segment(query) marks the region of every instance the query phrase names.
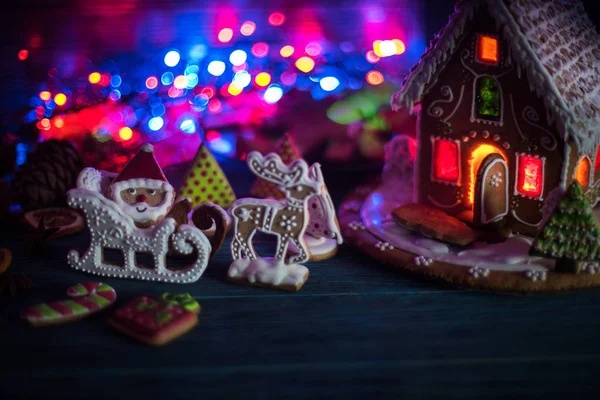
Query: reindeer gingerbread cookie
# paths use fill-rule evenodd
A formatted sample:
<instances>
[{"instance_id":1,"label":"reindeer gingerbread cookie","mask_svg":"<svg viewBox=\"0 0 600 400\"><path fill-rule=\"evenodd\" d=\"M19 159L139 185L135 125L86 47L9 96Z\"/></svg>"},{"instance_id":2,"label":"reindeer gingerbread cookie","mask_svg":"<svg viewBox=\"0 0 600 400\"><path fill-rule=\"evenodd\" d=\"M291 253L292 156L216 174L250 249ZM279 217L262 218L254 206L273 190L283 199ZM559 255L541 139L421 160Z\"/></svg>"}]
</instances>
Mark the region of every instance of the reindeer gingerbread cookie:
<instances>
[{"instance_id":1,"label":"reindeer gingerbread cookie","mask_svg":"<svg viewBox=\"0 0 600 400\"><path fill-rule=\"evenodd\" d=\"M80 209L84 212L91 235L90 247L82 254L76 250L71 250L68 255L68 263L75 269L103 276L178 283L191 283L199 279L206 267L214 244L220 243L223 239L213 236L212 244L201 230L187 222L187 215L177 221L173 209L180 205L187 209L188 203L185 198L176 203L174 189L169 183L154 156L152 145L146 143L118 175L89 168L84 169L79 176L77 188L68 191L68 204L73 208ZM166 254L189 255L195 257L191 265L173 270L166 265ZM113 263L105 259L106 248L123 252L123 266ZM152 254L153 266L138 265L136 253ZM226 219L213 212L209 215L214 218L214 224L227 225Z\"/></svg>"},{"instance_id":2,"label":"reindeer gingerbread cookie","mask_svg":"<svg viewBox=\"0 0 600 400\"><path fill-rule=\"evenodd\" d=\"M286 199L282 201L267 199L241 199L234 202L230 210L233 219L234 235L231 245L232 256L234 260L228 271L228 277L232 282L291 291L298 291L307 280L309 273L308 268L299 264L309 260L311 255L304 236L309 223L308 201L313 196L323 194L324 183L320 174L310 175L308 166L304 160L299 159L286 166L278 155L272 153L264 157L259 152L251 152L247 157L248 166L253 173L264 180L278 185L278 189L284 193ZM277 236L277 248L273 258L260 258L255 251L252 240L257 231Z\"/></svg>"}]
</instances>

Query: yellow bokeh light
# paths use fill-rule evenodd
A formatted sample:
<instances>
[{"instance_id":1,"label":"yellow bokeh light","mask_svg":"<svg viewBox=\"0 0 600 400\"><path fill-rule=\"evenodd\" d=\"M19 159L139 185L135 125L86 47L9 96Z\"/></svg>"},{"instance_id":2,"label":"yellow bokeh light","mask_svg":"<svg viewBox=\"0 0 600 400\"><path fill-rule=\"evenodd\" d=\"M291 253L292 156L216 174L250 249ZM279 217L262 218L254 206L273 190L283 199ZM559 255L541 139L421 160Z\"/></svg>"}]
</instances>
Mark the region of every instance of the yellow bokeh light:
<instances>
[{"instance_id":1,"label":"yellow bokeh light","mask_svg":"<svg viewBox=\"0 0 600 400\"><path fill-rule=\"evenodd\" d=\"M228 93L234 96L235 96L239 95L242 91L243 89L232 83L228 86Z\"/></svg>"},{"instance_id":2,"label":"yellow bokeh light","mask_svg":"<svg viewBox=\"0 0 600 400\"><path fill-rule=\"evenodd\" d=\"M88 81L92 84L96 84L100 82L102 77L101 74L97 72L94 72L88 75Z\"/></svg>"},{"instance_id":3,"label":"yellow bokeh light","mask_svg":"<svg viewBox=\"0 0 600 400\"><path fill-rule=\"evenodd\" d=\"M314 68L315 64L314 60L309 57L305 56L298 59L295 64L298 69L303 72L307 73L309 72Z\"/></svg>"},{"instance_id":4,"label":"yellow bokeh light","mask_svg":"<svg viewBox=\"0 0 600 400\"><path fill-rule=\"evenodd\" d=\"M270 84L271 80L271 76L269 73L265 72L260 72L262 73L257 74L255 78L255 82L258 86L263 87L267 86Z\"/></svg>"},{"instance_id":5,"label":"yellow bokeh light","mask_svg":"<svg viewBox=\"0 0 600 400\"><path fill-rule=\"evenodd\" d=\"M60 129L61 128L64 126L64 119L61 117L59 117L55 119L54 122L55 127Z\"/></svg>"},{"instance_id":6,"label":"yellow bokeh light","mask_svg":"<svg viewBox=\"0 0 600 400\"><path fill-rule=\"evenodd\" d=\"M287 45L283 47L282 47L280 51L280 55L285 58L290 57L294 52L294 47L291 46L291 45Z\"/></svg>"},{"instance_id":7,"label":"yellow bokeh light","mask_svg":"<svg viewBox=\"0 0 600 400\"><path fill-rule=\"evenodd\" d=\"M403 41L399 39L393 39L392 41L396 46L396 55L400 55L404 53L407 50Z\"/></svg>"},{"instance_id":8,"label":"yellow bokeh light","mask_svg":"<svg viewBox=\"0 0 600 400\"><path fill-rule=\"evenodd\" d=\"M122 127L119 131L119 135L122 140L128 140L132 138L133 134L133 132L131 128L127 127Z\"/></svg>"},{"instance_id":9,"label":"yellow bokeh light","mask_svg":"<svg viewBox=\"0 0 600 400\"><path fill-rule=\"evenodd\" d=\"M65 104L67 100L67 99L66 95L62 93L58 93L54 98L56 105L61 106Z\"/></svg>"},{"instance_id":10,"label":"yellow bokeh light","mask_svg":"<svg viewBox=\"0 0 600 400\"><path fill-rule=\"evenodd\" d=\"M52 97L51 92L47 91L43 91L41 92L40 92L39 96L41 100L46 101L50 99Z\"/></svg>"},{"instance_id":11,"label":"yellow bokeh light","mask_svg":"<svg viewBox=\"0 0 600 400\"><path fill-rule=\"evenodd\" d=\"M174 80L173 84L175 88L179 89L183 89L186 88L187 84L187 78L183 75L178 75Z\"/></svg>"}]
</instances>

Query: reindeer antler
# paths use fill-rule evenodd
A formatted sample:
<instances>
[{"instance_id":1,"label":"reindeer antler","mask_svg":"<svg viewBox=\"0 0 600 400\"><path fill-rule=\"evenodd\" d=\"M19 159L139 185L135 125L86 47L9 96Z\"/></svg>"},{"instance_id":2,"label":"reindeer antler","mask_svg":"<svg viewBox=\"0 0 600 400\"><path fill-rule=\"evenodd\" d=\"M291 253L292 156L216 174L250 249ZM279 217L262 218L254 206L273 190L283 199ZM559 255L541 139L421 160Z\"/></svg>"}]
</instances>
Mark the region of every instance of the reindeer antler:
<instances>
[{"instance_id":1,"label":"reindeer antler","mask_svg":"<svg viewBox=\"0 0 600 400\"><path fill-rule=\"evenodd\" d=\"M306 180L308 175L308 166L304 160L300 159L294 161L289 167L284 164L279 155L271 153L264 157L258 151L254 151L248 154L247 159L248 167L255 175L268 181L284 187L292 185L303 179Z\"/></svg>"},{"instance_id":2,"label":"reindeer antler","mask_svg":"<svg viewBox=\"0 0 600 400\"><path fill-rule=\"evenodd\" d=\"M315 163L310 166L309 172L310 172L309 176L317 182L321 184L325 183L324 182L323 174L322 173L321 166L319 163Z\"/></svg>"}]
</instances>

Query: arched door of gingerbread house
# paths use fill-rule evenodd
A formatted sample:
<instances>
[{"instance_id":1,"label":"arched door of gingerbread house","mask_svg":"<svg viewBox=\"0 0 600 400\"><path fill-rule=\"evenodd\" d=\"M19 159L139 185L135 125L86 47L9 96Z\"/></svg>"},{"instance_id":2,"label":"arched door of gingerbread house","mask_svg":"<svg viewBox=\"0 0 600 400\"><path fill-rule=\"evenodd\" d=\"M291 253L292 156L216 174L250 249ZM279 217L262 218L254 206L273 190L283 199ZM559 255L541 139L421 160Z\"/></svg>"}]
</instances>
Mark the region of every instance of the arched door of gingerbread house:
<instances>
[{"instance_id":1,"label":"arched door of gingerbread house","mask_svg":"<svg viewBox=\"0 0 600 400\"><path fill-rule=\"evenodd\" d=\"M499 221L508 214L509 207L508 184L508 167L504 159L500 154L495 153L489 155L484 158L480 165L476 176L474 197L473 221L475 225L483 225Z\"/></svg>"}]
</instances>

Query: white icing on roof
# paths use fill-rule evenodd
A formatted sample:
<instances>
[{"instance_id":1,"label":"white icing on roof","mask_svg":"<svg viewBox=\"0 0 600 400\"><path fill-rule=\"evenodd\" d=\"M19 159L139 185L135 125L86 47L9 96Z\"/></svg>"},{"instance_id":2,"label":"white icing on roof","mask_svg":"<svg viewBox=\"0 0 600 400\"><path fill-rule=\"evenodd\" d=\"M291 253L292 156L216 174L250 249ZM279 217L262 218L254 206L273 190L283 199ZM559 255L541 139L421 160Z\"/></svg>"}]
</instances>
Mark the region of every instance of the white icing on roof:
<instances>
[{"instance_id":1,"label":"white icing on roof","mask_svg":"<svg viewBox=\"0 0 600 400\"><path fill-rule=\"evenodd\" d=\"M448 24L441 30L416 66L412 68L400 91L393 95L391 104L394 111L404 107L411 109L415 104L420 102L427 87L441 71L458 46L466 24L471 20L479 7L486 6L490 14L502 28L502 32L520 69L526 71L530 86L544 101L546 106L555 115L558 128L564 140L573 139L579 151L594 156L600 141L600 37L588 17L580 0L466 0L458 2Z\"/></svg>"}]
</instances>

